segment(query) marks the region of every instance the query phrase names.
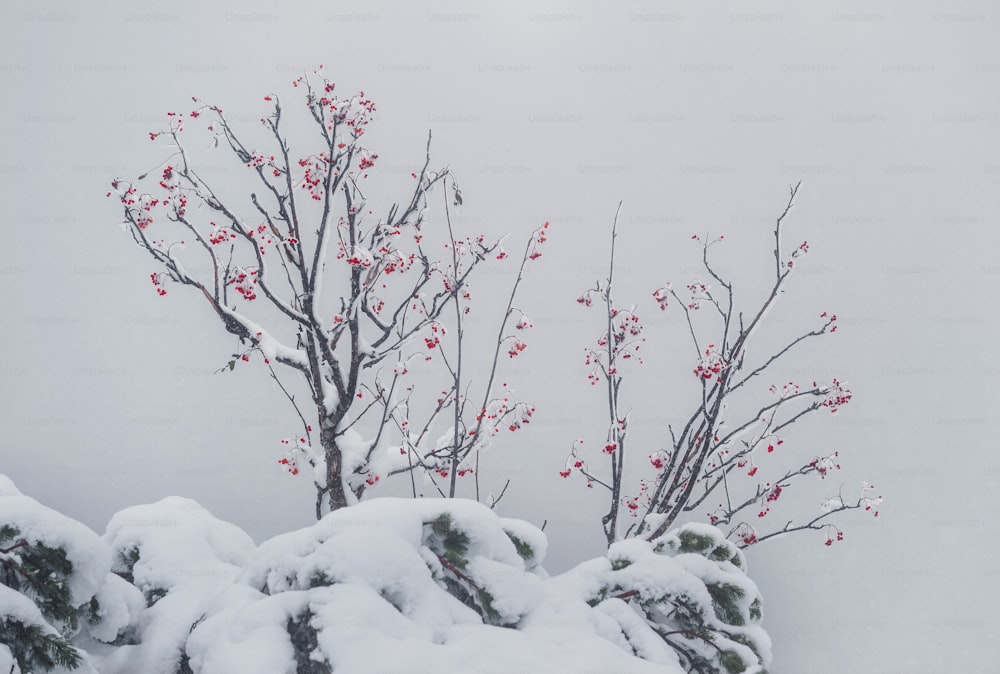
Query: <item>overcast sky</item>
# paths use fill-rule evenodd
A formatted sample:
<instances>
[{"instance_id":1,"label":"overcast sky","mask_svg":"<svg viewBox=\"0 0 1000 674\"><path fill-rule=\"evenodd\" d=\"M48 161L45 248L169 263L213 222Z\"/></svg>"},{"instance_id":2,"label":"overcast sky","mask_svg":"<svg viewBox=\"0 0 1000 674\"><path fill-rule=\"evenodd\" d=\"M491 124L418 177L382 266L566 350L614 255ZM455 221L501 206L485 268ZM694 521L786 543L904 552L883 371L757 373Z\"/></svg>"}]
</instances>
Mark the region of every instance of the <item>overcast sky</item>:
<instances>
[{"instance_id":1,"label":"overcast sky","mask_svg":"<svg viewBox=\"0 0 1000 674\"><path fill-rule=\"evenodd\" d=\"M197 299L179 289L160 299L147 279L155 268L120 229L117 203L103 197L113 176L134 177L161 162L166 151L147 139L168 110L186 111L193 95L215 102L248 126L264 112L263 93L291 95L290 80L321 63L344 92L362 89L379 104L369 143L380 154L383 185L399 185L420 162L428 128L434 131L433 158L453 168L463 187L462 227L521 240L544 220L552 222L550 244L526 280L524 304L536 327L524 356L505 375L539 410L532 428L490 453L482 478L492 490L513 479L501 513L548 525L551 572L601 553L603 496L556 475L574 438L601 439L600 398L589 388L580 355L599 330L600 316L579 308L573 300L605 272L609 226L622 199L620 298L648 318L647 362L626 384L624 399L634 409L636 442L652 450L663 446L665 426L690 408L688 344L678 313L659 313L648 294L666 281L686 282L698 273L690 234L726 234L719 261L751 303L770 273L770 229L792 183L804 180L788 236L809 240L811 250L773 316L765 341L798 331L824 310L838 313L840 332L810 345L776 377L842 377L856 394L840 418L815 417L793 433L793 458L840 450L844 471L799 493L803 510L867 478L886 498L879 519L842 517L845 542L826 548L821 534L792 536L748 551L752 576L762 588L777 673L988 672L993 659L986 646L998 630L997 544L993 490L1000 486L1000 463L995 452L998 320L995 313L1000 215L1000 14L993 2L899 2L817 9L790 2L696 5L527 2L488 7L467 3L156 3L24 3L6 8L0 26L0 180L4 217L0 250L1 364L0 467L27 493L102 532L113 511L173 494L189 496L261 539L310 522L312 488L277 471L278 442L295 427L279 391L256 369L215 376L235 345ZM485 296L509 281L512 268L496 266L482 282ZM491 309L480 306L474 328L486 330ZM403 194L373 196L386 204Z\"/></svg>"}]
</instances>

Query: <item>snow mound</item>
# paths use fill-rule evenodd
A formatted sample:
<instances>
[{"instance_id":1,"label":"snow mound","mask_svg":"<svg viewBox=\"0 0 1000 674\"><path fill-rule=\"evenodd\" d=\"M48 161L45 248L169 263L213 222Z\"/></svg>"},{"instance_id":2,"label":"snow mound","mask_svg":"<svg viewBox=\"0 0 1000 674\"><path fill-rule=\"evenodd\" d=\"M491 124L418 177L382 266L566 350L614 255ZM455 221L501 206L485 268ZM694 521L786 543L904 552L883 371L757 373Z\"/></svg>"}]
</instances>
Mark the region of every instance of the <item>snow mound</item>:
<instances>
[{"instance_id":1,"label":"snow mound","mask_svg":"<svg viewBox=\"0 0 1000 674\"><path fill-rule=\"evenodd\" d=\"M95 614L96 622L88 626L88 634L99 642L111 643L117 640L138 622L139 616L146 606L142 593L132 585L114 573L109 573L94 597L97 603L97 608Z\"/></svg>"},{"instance_id":2,"label":"snow mound","mask_svg":"<svg viewBox=\"0 0 1000 674\"><path fill-rule=\"evenodd\" d=\"M17 488L13 481L8 477L6 475L0 474L0 497L5 496L9 496L20 495L21 493Z\"/></svg>"},{"instance_id":3,"label":"snow mound","mask_svg":"<svg viewBox=\"0 0 1000 674\"><path fill-rule=\"evenodd\" d=\"M195 501L179 497L169 497L155 503L130 507L115 514L107 526L104 539L114 554L113 570L140 589L151 604L175 587L205 586L210 587L229 582L237 575L256 547L252 539L235 525L217 519Z\"/></svg>"},{"instance_id":4,"label":"snow mound","mask_svg":"<svg viewBox=\"0 0 1000 674\"><path fill-rule=\"evenodd\" d=\"M250 536L234 525L217 519L195 501L179 497L169 497L155 503L130 507L114 514L103 537L113 556L113 570L128 584L134 585L144 598L133 644L124 645L106 656L101 664L101 671L107 674L127 674L140 671L146 674L176 674L183 655L183 646L193 627L206 613L205 604L209 604L215 594L230 587L256 548ZM119 612L130 611L132 604L127 602L115 604Z\"/></svg>"}]
</instances>

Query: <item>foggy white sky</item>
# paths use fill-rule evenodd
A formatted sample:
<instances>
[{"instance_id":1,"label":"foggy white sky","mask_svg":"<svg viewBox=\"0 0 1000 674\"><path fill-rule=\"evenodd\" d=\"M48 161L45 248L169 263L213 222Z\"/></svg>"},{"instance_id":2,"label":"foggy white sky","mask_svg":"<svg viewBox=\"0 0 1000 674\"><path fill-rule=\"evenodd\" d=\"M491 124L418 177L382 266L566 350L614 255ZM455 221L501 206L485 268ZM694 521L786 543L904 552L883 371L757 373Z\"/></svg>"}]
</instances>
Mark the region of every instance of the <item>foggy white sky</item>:
<instances>
[{"instance_id":1,"label":"foggy white sky","mask_svg":"<svg viewBox=\"0 0 1000 674\"><path fill-rule=\"evenodd\" d=\"M838 4L836 10L805 8L795 3L688 5L636 4L632 10L586 3L507 3L502 9L465 3L302 3L286 9L274 3L58 3L7 8L0 24L0 192L5 209L0 262L1 352L8 356L0 368L0 467L28 494L101 531L114 510L174 494L191 497L261 539L310 522L312 489L277 472L278 441L295 425L279 393L254 369L213 377L234 344L197 299L178 289L161 300L147 281L154 267L119 228L116 203L103 197L112 176L137 176L165 156L146 136L169 110L186 110L192 94L209 99L252 126L269 91L290 96L290 80L321 62L345 91L362 89L379 104L370 139L387 184L400 184L420 159L428 128L434 131L433 158L458 174L464 192L463 227L521 239L544 219L553 222L550 244L527 280L524 304L536 327L527 352L506 377L540 410L530 430L488 456L491 489L513 480L502 514L550 524L549 570L558 571L600 551L603 496L556 476L573 438L600 439L600 399L587 387L580 352L598 334L598 315L582 312L573 299L605 271L607 235L616 204L623 199L619 300L637 303L648 324L647 365L626 383L625 401L636 410L635 437L652 450L662 446L664 425L684 415L687 380L667 376L690 368L679 314L658 312L648 294L665 281L684 282L698 272L691 233L724 233L731 242L719 262L751 296L770 271L770 228L792 182L805 180L788 236L810 240L811 251L770 323L776 337L827 309L840 316L840 332L803 350L784 370L791 376L847 379L856 396L839 419L813 417L793 437L802 457L840 449L845 469L803 497L802 508L868 478L886 498L879 520L842 518L847 541L826 549L821 534L794 536L749 550L750 573L762 590L779 673L990 672L986 641L1000 626L991 600L999 591L993 491L1000 481L995 449L998 322L994 311L1000 217L1000 11L987 2ZM497 267L483 282L485 294L510 278Z\"/></svg>"}]
</instances>

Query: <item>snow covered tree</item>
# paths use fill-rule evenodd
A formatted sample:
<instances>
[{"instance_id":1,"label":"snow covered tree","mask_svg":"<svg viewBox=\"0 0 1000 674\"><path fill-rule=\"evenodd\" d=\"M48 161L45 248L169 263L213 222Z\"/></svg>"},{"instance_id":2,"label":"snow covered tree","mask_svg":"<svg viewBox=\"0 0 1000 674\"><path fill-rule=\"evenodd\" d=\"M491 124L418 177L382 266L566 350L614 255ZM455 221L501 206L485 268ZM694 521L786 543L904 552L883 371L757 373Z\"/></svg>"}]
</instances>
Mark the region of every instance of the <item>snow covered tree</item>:
<instances>
[{"instance_id":1,"label":"snow covered tree","mask_svg":"<svg viewBox=\"0 0 1000 674\"><path fill-rule=\"evenodd\" d=\"M0 622L0 643L13 645L12 654L22 671L43 670L48 671L56 665L74 668L80 663L80 654L64 635L63 631L71 632L78 627L79 609L72 601L68 583L73 568L64 549L50 547L44 543L23 538L18 527L5 523L0 525L0 581L5 601L1 604L21 607L20 611L5 610ZM19 599L11 595L18 592L25 596ZM64 629L53 629L57 625Z\"/></svg>"},{"instance_id":2,"label":"snow covered tree","mask_svg":"<svg viewBox=\"0 0 1000 674\"><path fill-rule=\"evenodd\" d=\"M11 667L5 671L21 673L49 671L58 666L70 669L76 669L81 663L81 654L65 635L51 625L37 607L26 596L13 591L6 586L0 587L0 667Z\"/></svg>"},{"instance_id":3,"label":"snow covered tree","mask_svg":"<svg viewBox=\"0 0 1000 674\"><path fill-rule=\"evenodd\" d=\"M473 473L479 451L502 427L515 430L528 421L534 408L497 387L497 363L501 352L516 356L525 344L509 330L531 324L513 305L526 261L539 258L547 224L531 235L500 327L489 380L474 405L462 361L463 317L469 312L470 276L489 258L508 257L498 241L455 233L447 207L462 204L463 196L450 169L430 170L430 136L423 165L410 175L414 186L405 200L378 216L362 185L380 157L363 143L376 106L364 93L341 98L320 69L292 83L303 94L308 125L317 145L303 151L294 149L285 130L286 110L275 93L263 96L271 111L260 120L264 136L257 138L234 127L219 106L196 99L189 114L168 113L166 128L149 134L152 141L166 141L170 154L163 163L132 182L116 178L108 195L118 195L124 211L124 224L136 243L160 266L150 277L158 295L166 295L169 282L189 287L202 295L224 328L240 341L227 369L256 360L269 372L296 411L301 428L283 441L288 453L279 461L291 474L309 473L316 488L316 515L348 505L387 475L423 470L441 495L455 496L457 476ZM185 136L204 133L209 146L230 153L234 168L250 182L242 198L229 197L230 185L209 184ZM420 412L411 404L414 387L405 381L412 367L437 355L447 370L447 383L439 395L425 392L422 399L438 399L430 412ZM433 192L440 191L448 228L426 226ZM296 373L296 385L305 384L308 405L278 378L279 365ZM450 417L452 431L434 445L428 435L435 420ZM156 184L146 193L136 185L152 173ZM440 261L429 252L444 245L449 257ZM450 347L443 336L454 329L457 338ZM394 445L386 438L394 431L401 439Z\"/></svg>"},{"instance_id":4,"label":"snow covered tree","mask_svg":"<svg viewBox=\"0 0 1000 674\"><path fill-rule=\"evenodd\" d=\"M81 524L54 511L21 494L9 479L0 474L0 671L28 673L82 668L92 673L83 653L74 641L79 636L110 643L127 634L137 615L141 601L136 590L110 572L110 556L97 535Z\"/></svg>"},{"instance_id":5,"label":"snow covered tree","mask_svg":"<svg viewBox=\"0 0 1000 674\"><path fill-rule=\"evenodd\" d=\"M663 648L660 640L676 653L684 670L696 674L737 674L745 672L761 672L770 661L771 640L760 626L762 618L761 598L755 584L746 576L746 563L741 551L714 526L691 523L652 541L634 539L613 544L607 553L610 566L598 592L588 601L616 619L631 647L640 655Z\"/></svg>"},{"instance_id":6,"label":"snow covered tree","mask_svg":"<svg viewBox=\"0 0 1000 674\"><path fill-rule=\"evenodd\" d=\"M811 477L822 479L840 467L839 451L827 456L809 456L790 468L781 469L773 458L789 453L782 432L812 413L823 411L835 413L852 399L852 391L838 378L805 382L773 381L762 391L751 392L753 385L776 370L777 361L807 341L837 331L837 315L824 311L818 314L818 324L795 335L761 358L750 347L809 246L806 240L788 250L783 241L785 219L792 209L801 184L796 184L775 224L773 257L774 277L761 302L747 310L739 304L732 280L723 277L710 259L710 249L723 243L724 237L709 239L694 234L706 278L690 281L682 292L667 284L651 293L661 311L675 302L683 312L695 359L692 371L696 379L692 405L678 427L668 423L669 447L647 453L654 474L641 480L635 492L626 495L624 483L628 428L631 413L620 400L628 364L639 363L644 329L635 305L626 307L615 303L614 290L618 212L612 227L609 275L577 299L582 306L598 305L603 309L602 328L596 347L585 349L589 383L602 386L610 419L602 453L608 464L607 472L585 456L582 439L574 442L561 475L567 478L576 469L588 482L608 489L610 506L602 521L608 545L623 537L621 530L623 512L635 519L623 535L659 539L682 517L697 515L701 508L710 524L728 528L728 537L743 547L795 531L813 530L826 531L826 546L843 539L843 533L830 519L834 514L859 509L877 516L881 497L872 493L873 486L864 482L853 500L840 495L822 500L818 513L769 528L761 524L784 491ZM772 472L766 481L757 475L761 466Z\"/></svg>"}]
</instances>

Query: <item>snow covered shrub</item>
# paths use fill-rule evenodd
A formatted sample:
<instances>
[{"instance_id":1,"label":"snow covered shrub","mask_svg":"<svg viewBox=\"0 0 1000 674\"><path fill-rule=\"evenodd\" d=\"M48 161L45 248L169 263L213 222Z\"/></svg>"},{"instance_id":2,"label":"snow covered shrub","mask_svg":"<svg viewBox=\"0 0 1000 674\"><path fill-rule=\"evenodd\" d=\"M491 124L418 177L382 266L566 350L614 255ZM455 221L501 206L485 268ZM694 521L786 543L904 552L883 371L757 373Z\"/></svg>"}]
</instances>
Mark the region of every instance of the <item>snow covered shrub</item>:
<instances>
[{"instance_id":1,"label":"snow covered shrub","mask_svg":"<svg viewBox=\"0 0 1000 674\"><path fill-rule=\"evenodd\" d=\"M99 537L84 525L42 505L19 492L9 479L0 474L0 671L41 672L59 667L93 672L84 655L74 643L91 639L111 643L129 632L141 607L141 600L134 588L110 572L110 556Z\"/></svg>"},{"instance_id":2,"label":"snow covered shrub","mask_svg":"<svg viewBox=\"0 0 1000 674\"><path fill-rule=\"evenodd\" d=\"M261 545L237 580L203 605L206 617L194 627L184 646L184 674L207 674L235 671L245 674L357 672L469 672L487 665L498 670L556 674L568 671L609 671L681 674L682 669L642 661L607 637L615 631L594 629L601 619L577 592L562 593L540 566L548 543L540 530L525 522L502 518L481 504L461 499L404 499L380 498L333 512L311 527L275 537Z\"/></svg>"},{"instance_id":3,"label":"snow covered shrub","mask_svg":"<svg viewBox=\"0 0 1000 674\"><path fill-rule=\"evenodd\" d=\"M256 548L244 531L220 521L189 499L172 498L124 510L113 517L104 536L114 556L114 571L135 584L147 600L133 643L120 645L101 662L102 674L205 674L238 671L243 673L371 671L372 650L398 671L411 671L425 651L441 653L426 656L450 664L442 671L452 671L477 648L442 649L440 645L460 638L455 629L516 624L542 600L542 579L534 572L545 555L546 541L541 532L525 523L496 517L488 508L472 501L381 499L333 512L311 527L275 537Z\"/></svg>"},{"instance_id":4,"label":"snow covered shrub","mask_svg":"<svg viewBox=\"0 0 1000 674\"><path fill-rule=\"evenodd\" d=\"M654 541L631 539L613 544L606 559L583 565L575 573L595 572L600 581L589 603L616 620L627 645L638 657L663 659L665 646L674 652L686 671L701 674L759 674L770 661L770 639L761 626L761 598L756 586L746 575L746 565L742 552L715 527L701 524L687 524Z\"/></svg>"},{"instance_id":5,"label":"snow covered shrub","mask_svg":"<svg viewBox=\"0 0 1000 674\"><path fill-rule=\"evenodd\" d=\"M142 612L138 627L129 640L105 658L100 669L107 674L128 674L139 671L145 674L175 674L182 672L183 646L193 628L206 613L203 605L221 590L231 585L256 547L252 539L235 525L219 520L192 499L169 497L158 502L126 508L113 516L104 535L104 541L109 549L114 573L135 586Z\"/></svg>"},{"instance_id":6,"label":"snow covered shrub","mask_svg":"<svg viewBox=\"0 0 1000 674\"><path fill-rule=\"evenodd\" d=\"M39 672L94 674L325 674L336 672L470 672L488 665L500 671L528 671L539 674L585 671L673 674L758 674L770 660L770 641L760 626L760 596L746 576L742 552L709 525L688 525L653 541L634 539L614 544L606 555L552 578L542 568L548 544L543 532L526 522L499 517L489 507L467 499L376 499L330 513L312 526L272 538L257 547L243 530L215 518L193 500L175 497L126 509L113 516L103 537L20 494L6 478L0 480L0 674Z\"/></svg>"}]
</instances>

